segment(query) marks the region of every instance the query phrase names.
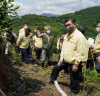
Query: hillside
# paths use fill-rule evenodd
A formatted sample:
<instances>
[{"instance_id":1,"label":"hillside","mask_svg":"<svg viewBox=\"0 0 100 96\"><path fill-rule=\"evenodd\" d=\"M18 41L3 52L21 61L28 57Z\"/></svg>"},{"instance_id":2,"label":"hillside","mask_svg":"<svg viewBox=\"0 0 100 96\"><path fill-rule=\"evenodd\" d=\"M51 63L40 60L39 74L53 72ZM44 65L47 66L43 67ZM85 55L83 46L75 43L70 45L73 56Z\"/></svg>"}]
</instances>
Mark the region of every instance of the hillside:
<instances>
[{"instance_id":1,"label":"hillside","mask_svg":"<svg viewBox=\"0 0 100 96\"><path fill-rule=\"evenodd\" d=\"M60 33L64 31L66 31L62 25L63 23L64 25L64 20L68 18L68 17L72 17L76 18L78 25L81 26L85 27L86 31L85 37L86 35L87 37L91 35L93 37L94 37L98 34L97 33L95 30L96 25L99 23L100 19L100 6L97 7L92 7L78 11L74 12L76 13L67 14L56 17L50 17L42 16L34 14L30 15L32 14L28 14L21 17L23 18L19 21L16 19L14 19L13 24L13 26L15 30L15 32L19 32L17 31L21 28L23 23L26 22L28 23L30 28L31 28L31 30L33 25L33 29L35 27L41 27L41 31L45 32L44 31L43 29L45 25L49 24L53 27L52 31L55 35L55 31L56 32L61 35Z\"/></svg>"},{"instance_id":2,"label":"hillside","mask_svg":"<svg viewBox=\"0 0 100 96\"><path fill-rule=\"evenodd\" d=\"M78 11L74 12L76 13L62 15L57 17L58 18L53 18L53 17L51 18L57 22L59 22L64 23L65 19L69 17L73 17L76 18L77 22L77 23L79 26L83 26L86 30L85 36L88 37L90 36L95 37L97 35L97 31L96 33L95 28L100 21L100 6L96 7L92 7L88 8Z\"/></svg>"},{"instance_id":3,"label":"hillside","mask_svg":"<svg viewBox=\"0 0 100 96\"><path fill-rule=\"evenodd\" d=\"M21 58L21 54L15 52L15 48L12 44L9 48L10 50L8 55L5 55L4 52L7 41L6 39L1 37L0 40L0 50L1 56L0 64L0 68L1 74L0 72L1 80L0 87L4 86L5 87L1 90L0 88L0 94L2 94L1 92L2 90L5 94L1 96L4 96L14 96L61 96L58 92L55 86L56 85L47 85L46 82L47 82L51 79L50 78L54 65L58 63L58 54L53 53L51 64L51 66L47 65L47 60L45 63L45 68L42 69L40 64L37 64L36 56L35 51L32 52L32 56L29 58L31 62L31 64L27 64L24 62L20 62ZM64 20L68 18L68 17L72 17L76 18L78 26L83 26L86 30L85 36L87 37L91 36L90 37L96 38L95 37L97 34L95 28L100 19L99 14L99 9L100 7L91 7L93 8L89 8L82 10L78 11L72 14L66 14L61 16L55 17L50 17L42 16L34 14L33 15L29 14L22 16L22 19L20 20L17 18L14 19L12 23L14 31L18 34L19 29L22 28L24 22L28 23L30 29L37 28L39 27L41 31L41 32L45 32L44 27L44 26L48 24L51 25L52 33L55 37L55 41L53 47L53 51L57 50L56 49L56 45L58 37L60 37L62 33L62 32L66 31L64 27ZM84 82L80 82L79 86L79 90L78 94L72 96L100 96L100 74L95 71L97 70L89 70L89 69L86 71L85 69L85 66L83 66L83 70L82 74L84 77ZM67 94L70 90L70 78L69 80L70 74L64 74L64 70L62 70L59 74L58 78L57 79L58 82L63 91ZM87 73L85 75L85 70L86 72ZM34 33L33 30L32 33ZM95 69L95 64L94 67Z\"/></svg>"},{"instance_id":4,"label":"hillside","mask_svg":"<svg viewBox=\"0 0 100 96\"><path fill-rule=\"evenodd\" d=\"M50 16L55 16L56 17L61 15L52 14L48 13L44 13L42 14L41 15L41 16L52 17Z\"/></svg>"},{"instance_id":5,"label":"hillside","mask_svg":"<svg viewBox=\"0 0 100 96\"><path fill-rule=\"evenodd\" d=\"M3 92L7 95L1 95L1 93L0 92L0 96L62 96L58 91L55 86L54 84L49 85L45 83L51 80L50 79L50 78L54 65L58 63L58 54L53 53L51 64L51 66L47 65L47 57L45 63L45 68L42 69L40 64L37 64L36 55L35 56L35 51L32 52L32 56L30 58L31 64L28 64L24 62L20 62L21 58L21 54L16 54L13 47L10 47L10 54L5 56L3 50L1 50L5 47L3 47L6 43L4 39L3 38L4 42L3 40L2 44L0 40L1 45L0 46L0 50L2 53L0 62L0 72L1 70L0 77L1 78L0 80L2 80L2 85L5 85L3 89L2 88ZM85 82L81 82L79 85L79 90L78 94L72 96L100 96L100 74L95 71L96 70L92 71L88 69L84 80L86 80ZM67 95L69 91L70 93L70 78L69 80L70 74L66 74L65 75L64 70L60 71L58 78L57 76L57 81L62 90L63 90ZM83 68L83 74L84 72L85 65ZM1 64L1 60L2 62L2 64ZM85 90L84 88L85 85ZM6 76L5 74L6 72ZM1 82L0 84L1 86ZM1 37L0 39L1 40Z\"/></svg>"},{"instance_id":6,"label":"hillside","mask_svg":"<svg viewBox=\"0 0 100 96\"><path fill-rule=\"evenodd\" d=\"M17 19L19 18L15 18L12 23L13 24L13 28L16 33L18 34L20 28L21 29L23 25L23 23L27 22L29 26L29 27L32 31L32 32L34 35L33 28L40 28L41 32L45 32L44 27L46 25L51 25L52 27L51 29L52 33L55 37L55 42L53 48L55 50L56 50L56 46L57 40L62 34L62 32L66 31L65 26L64 28L64 23L65 19L69 18L67 17L72 17L76 18L78 26L82 26L84 27L86 31L85 34L86 38L90 37L95 38L98 33L97 32L95 29L97 24L100 22L100 9L99 5L98 7L92 7L78 11L77 11L74 13L66 14L56 17L49 17L33 14L27 14L21 17L23 18L20 20Z\"/></svg>"}]
</instances>

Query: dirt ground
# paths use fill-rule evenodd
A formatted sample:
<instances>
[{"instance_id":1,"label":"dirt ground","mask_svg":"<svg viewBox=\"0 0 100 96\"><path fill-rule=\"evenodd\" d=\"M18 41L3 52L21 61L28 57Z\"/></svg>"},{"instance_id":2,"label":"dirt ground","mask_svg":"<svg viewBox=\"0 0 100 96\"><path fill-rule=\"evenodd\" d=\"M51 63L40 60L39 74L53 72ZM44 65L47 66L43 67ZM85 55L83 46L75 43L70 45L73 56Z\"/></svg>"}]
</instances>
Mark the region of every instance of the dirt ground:
<instances>
[{"instance_id":1,"label":"dirt ground","mask_svg":"<svg viewBox=\"0 0 100 96\"><path fill-rule=\"evenodd\" d=\"M14 56L12 52L12 55L9 55L6 57L10 58L11 64L7 65L5 65L5 67L7 74L7 89L5 90L4 91L7 96L61 96L55 86L56 85L48 85L44 82L48 82L50 80L50 76L53 68L56 63L57 65L58 59L58 54L53 54L52 62L51 66L47 66L46 68L42 69L41 66L36 63L36 60L35 53L33 50L33 53L30 59L31 63L31 64L22 63L18 62L16 62L16 58ZM62 70L59 74L59 75L57 79L58 82L62 90L67 94L70 90L70 85L69 74L64 74L64 70ZM79 93L75 95L72 96L99 96L98 94L92 93L87 94L86 91L83 90L83 83L80 83L79 89Z\"/></svg>"}]
</instances>

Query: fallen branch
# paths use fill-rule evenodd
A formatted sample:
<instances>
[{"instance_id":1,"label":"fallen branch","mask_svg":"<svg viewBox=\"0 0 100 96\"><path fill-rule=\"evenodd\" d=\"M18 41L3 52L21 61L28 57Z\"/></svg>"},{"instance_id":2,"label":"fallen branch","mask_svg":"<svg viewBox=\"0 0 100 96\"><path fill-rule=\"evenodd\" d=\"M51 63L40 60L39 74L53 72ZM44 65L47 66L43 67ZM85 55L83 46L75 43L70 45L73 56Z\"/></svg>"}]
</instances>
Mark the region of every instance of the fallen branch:
<instances>
[{"instance_id":1,"label":"fallen branch","mask_svg":"<svg viewBox=\"0 0 100 96\"><path fill-rule=\"evenodd\" d=\"M22 87L25 85L26 81L13 93L14 94Z\"/></svg>"},{"instance_id":2,"label":"fallen branch","mask_svg":"<svg viewBox=\"0 0 100 96\"><path fill-rule=\"evenodd\" d=\"M1 96L6 96L2 90L0 87L0 90Z\"/></svg>"},{"instance_id":3,"label":"fallen branch","mask_svg":"<svg viewBox=\"0 0 100 96\"><path fill-rule=\"evenodd\" d=\"M59 86L57 81L54 81L54 83L59 93L63 96L67 96L64 91L59 87L61 86Z\"/></svg>"},{"instance_id":4,"label":"fallen branch","mask_svg":"<svg viewBox=\"0 0 100 96\"><path fill-rule=\"evenodd\" d=\"M26 71L28 72L19 72L22 74L27 74L36 73L34 72L28 71L30 72Z\"/></svg>"}]
</instances>

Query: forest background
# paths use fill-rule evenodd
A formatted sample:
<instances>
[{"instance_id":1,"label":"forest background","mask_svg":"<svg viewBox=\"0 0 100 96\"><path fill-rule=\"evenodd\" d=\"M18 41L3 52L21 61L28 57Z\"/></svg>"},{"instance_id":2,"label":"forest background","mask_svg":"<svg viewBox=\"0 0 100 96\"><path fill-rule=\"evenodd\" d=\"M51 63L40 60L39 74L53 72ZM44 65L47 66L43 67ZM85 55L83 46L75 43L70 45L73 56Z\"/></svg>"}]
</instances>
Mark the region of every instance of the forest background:
<instances>
[{"instance_id":1,"label":"forest background","mask_svg":"<svg viewBox=\"0 0 100 96\"><path fill-rule=\"evenodd\" d=\"M97 34L99 33L95 30L95 29L97 25L100 21L100 6L95 6L97 7L92 7L88 8L78 11L77 11L74 13L65 14L60 16L55 17L53 16L49 17L33 14L28 14L21 16L21 20L17 19L20 17L16 18L14 18L12 22L12 27L16 34L18 34L19 30L23 27L23 23L28 23L28 27L30 28L32 33L35 35L34 31L33 33L33 28L39 28L43 34L45 32L44 27L44 26L49 25L51 26L51 32L55 37L55 41L53 45L53 49L54 53L56 51L57 41L62 35L63 32L66 32L65 25L64 27L64 22L67 18L72 17L74 17L76 19L77 23L77 27L80 26L84 27L85 29L85 37L88 39L90 37L95 39Z\"/></svg>"}]
</instances>

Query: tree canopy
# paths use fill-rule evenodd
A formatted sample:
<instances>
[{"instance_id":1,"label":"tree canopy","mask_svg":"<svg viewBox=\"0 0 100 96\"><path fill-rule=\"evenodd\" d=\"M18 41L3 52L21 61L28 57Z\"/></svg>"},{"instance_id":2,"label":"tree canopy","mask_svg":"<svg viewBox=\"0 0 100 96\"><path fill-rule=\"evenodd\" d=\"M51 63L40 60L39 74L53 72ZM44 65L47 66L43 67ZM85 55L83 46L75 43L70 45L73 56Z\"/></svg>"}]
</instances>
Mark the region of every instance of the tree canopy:
<instances>
[{"instance_id":1,"label":"tree canopy","mask_svg":"<svg viewBox=\"0 0 100 96\"><path fill-rule=\"evenodd\" d=\"M11 26L11 22L13 17L17 16L16 10L21 6L15 6L14 8L14 4L11 2L14 2L14 0L0 0L0 34L5 30Z\"/></svg>"}]
</instances>

